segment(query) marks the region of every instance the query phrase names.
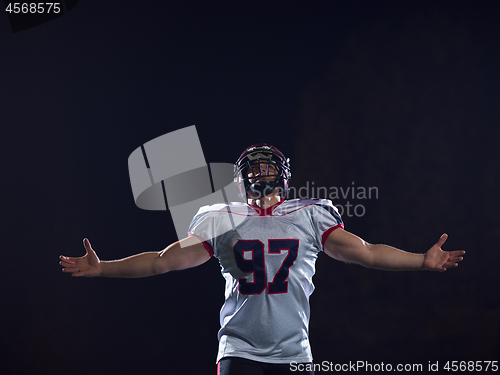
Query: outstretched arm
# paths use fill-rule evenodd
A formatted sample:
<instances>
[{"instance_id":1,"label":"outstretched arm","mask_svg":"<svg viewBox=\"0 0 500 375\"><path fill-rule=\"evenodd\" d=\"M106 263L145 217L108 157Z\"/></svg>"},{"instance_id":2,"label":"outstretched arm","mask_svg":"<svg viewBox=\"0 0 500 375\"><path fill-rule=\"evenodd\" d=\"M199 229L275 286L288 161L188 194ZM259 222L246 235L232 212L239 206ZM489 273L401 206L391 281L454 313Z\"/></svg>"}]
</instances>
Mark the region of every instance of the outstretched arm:
<instances>
[{"instance_id":1,"label":"outstretched arm","mask_svg":"<svg viewBox=\"0 0 500 375\"><path fill-rule=\"evenodd\" d=\"M379 244L370 244L351 233L340 228L333 231L327 239L324 245L324 251L330 256L335 259L347 262L360 264L366 267L387 270L416 270L420 269L441 271L458 266L458 262L462 260L465 251L443 251L441 248L448 236L444 233L435 245L434 245L424 254L420 254L410 253L390 246Z\"/></svg>"},{"instance_id":2,"label":"outstretched arm","mask_svg":"<svg viewBox=\"0 0 500 375\"><path fill-rule=\"evenodd\" d=\"M88 239L84 239L84 246L86 250L86 254L81 257L72 257L60 256L60 263L63 268L63 272L69 273L73 276L86 276L90 277L95 276L132 278L145 277L168 272L174 270L180 270L198 266L207 261L210 257L202 242L193 236L185 238L172 244L163 250L158 252L146 252L134 255L123 259L110 261L100 261L96 253L92 247Z\"/></svg>"}]
</instances>

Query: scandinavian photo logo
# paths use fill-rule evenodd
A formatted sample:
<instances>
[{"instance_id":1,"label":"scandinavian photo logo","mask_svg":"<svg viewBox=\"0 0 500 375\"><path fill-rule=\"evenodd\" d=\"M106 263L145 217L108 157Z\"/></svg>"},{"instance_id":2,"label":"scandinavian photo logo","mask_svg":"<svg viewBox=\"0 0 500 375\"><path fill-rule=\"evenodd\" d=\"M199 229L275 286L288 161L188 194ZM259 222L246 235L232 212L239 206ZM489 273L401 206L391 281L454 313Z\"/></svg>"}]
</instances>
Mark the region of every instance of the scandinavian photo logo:
<instances>
[{"instance_id":1,"label":"scandinavian photo logo","mask_svg":"<svg viewBox=\"0 0 500 375\"><path fill-rule=\"evenodd\" d=\"M315 186L314 181L307 181L305 186L297 187L290 187L289 197L302 199L313 198L317 198L330 199L338 210L341 216L352 217L363 217L366 213L366 208L363 202L370 199L378 199L379 195L378 187L372 186L368 187L362 186L357 186L353 180L350 186L344 187L333 186L329 187L321 186Z\"/></svg>"}]
</instances>

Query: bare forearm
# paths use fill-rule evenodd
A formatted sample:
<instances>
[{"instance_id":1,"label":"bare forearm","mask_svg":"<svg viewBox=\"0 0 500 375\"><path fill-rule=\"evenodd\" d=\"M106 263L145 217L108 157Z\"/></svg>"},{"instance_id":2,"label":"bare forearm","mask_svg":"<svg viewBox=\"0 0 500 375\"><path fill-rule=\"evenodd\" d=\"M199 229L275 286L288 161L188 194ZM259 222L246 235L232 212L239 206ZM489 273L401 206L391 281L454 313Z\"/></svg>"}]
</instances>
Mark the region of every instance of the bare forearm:
<instances>
[{"instance_id":1,"label":"bare forearm","mask_svg":"<svg viewBox=\"0 0 500 375\"><path fill-rule=\"evenodd\" d=\"M203 243L195 237L191 236L175 242L163 250L158 252L145 252L122 259L110 261L101 261L92 247L89 240L86 237L83 242L86 250L86 255L79 257L74 257L60 256L60 264L63 268L62 271L77 277L93 277L97 276L106 277L136 278L156 275L176 270L180 270L198 266L210 259L211 255Z\"/></svg>"},{"instance_id":2,"label":"bare forearm","mask_svg":"<svg viewBox=\"0 0 500 375\"><path fill-rule=\"evenodd\" d=\"M427 270L444 271L448 268L452 267L456 267L463 258L464 251L443 251L441 248L442 244L446 241L447 235L443 234L437 243L433 246L424 254L419 254L411 253L386 245L380 244L374 245L368 243L359 237L340 228L330 233L324 245L324 251L330 256L335 259L346 262L359 264L365 267L386 270Z\"/></svg>"},{"instance_id":3,"label":"bare forearm","mask_svg":"<svg viewBox=\"0 0 500 375\"><path fill-rule=\"evenodd\" d=\"M425 254L420 254L410 253L387 245L379 244L374 245L372 244L366 244L370 253L370 261L366 264L364 266L371 268L386 270L417 270L422 269Z\"/></svg>"},{"instance_id":4,"label":"bare forearm","mask_svg":"<svg viewBox=\"0 0 500 375\"><path fill-rule=\"evenodd\" d=\"M110 261L100 261L101 272L100 276L106 277L129 278L136 278L152 276L158 273L155 267L155 263L159 258L159 252L145 252L122 259Z\"/></svg>"}]
</instances>

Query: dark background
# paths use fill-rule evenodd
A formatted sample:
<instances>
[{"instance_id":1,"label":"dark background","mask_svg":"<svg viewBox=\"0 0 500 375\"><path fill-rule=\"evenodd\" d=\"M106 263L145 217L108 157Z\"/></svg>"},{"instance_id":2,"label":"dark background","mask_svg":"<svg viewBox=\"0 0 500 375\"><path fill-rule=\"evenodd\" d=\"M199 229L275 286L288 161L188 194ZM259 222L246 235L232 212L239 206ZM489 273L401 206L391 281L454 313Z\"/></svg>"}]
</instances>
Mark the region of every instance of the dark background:
<instances>
[{"instance_id":1,"label":"dark background","mask_svg":"<svg viewBox=\"0 0 500 375\"><path fill-rule=\"evenodd\" d=\"M412 252L425 252L445 231L450 235L444 249L466 249L466 259L457 269L444 272L384 272L336 262L322 255L318 261L310 329L315 362L368 361L373 364L439 363L441 369L447 361L492 361L500 359L500 313L498 263L499 228L497 224L499 160L499 8L494 1L405 2L331 1L154 2L81 0L70 12L42 25L13 33L6 15L0 17L0 123L2 127L2 214L0 374L214 374L217 347L218 313L223 300L223 281L215 258L195 269L144 279L74 279L60 271L58 255L83 256L82 238L88 237L101 259L116 259L142 251L159 250L177 239L169 213L138 210L133 201L126 160L132 151L150 139L187 126L196 125L207 162L233 162L245 147L258 141L274 144L292 159L293 186L353 187L378 187L377 199L333 198L335 205L364 205L364 216L344 215L346 229L373 243L386 243Z\"/></svg>"}]
</instances>

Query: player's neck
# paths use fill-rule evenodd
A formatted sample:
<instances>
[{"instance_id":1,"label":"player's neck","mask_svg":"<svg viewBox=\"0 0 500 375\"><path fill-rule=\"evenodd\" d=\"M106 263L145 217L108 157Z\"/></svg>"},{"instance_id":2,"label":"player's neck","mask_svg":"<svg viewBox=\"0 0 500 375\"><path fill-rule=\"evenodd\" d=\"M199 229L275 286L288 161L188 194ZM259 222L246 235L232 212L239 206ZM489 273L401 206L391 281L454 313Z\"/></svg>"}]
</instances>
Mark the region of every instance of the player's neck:
<instances>
[{"instance_id":1,"label":"player's neck","mask_svg":"<svg viewBox=\"0 0 500 375\"><path fill-rule=\"evenodd\" d=\"M251 205L257 206L262 209L266 209L282 201L281 194L280 196L279 191L276 191L264 197L258 198L256 199L252 198L248 198L248 199L247 203Z\"/></svg>"}]
</instances>

